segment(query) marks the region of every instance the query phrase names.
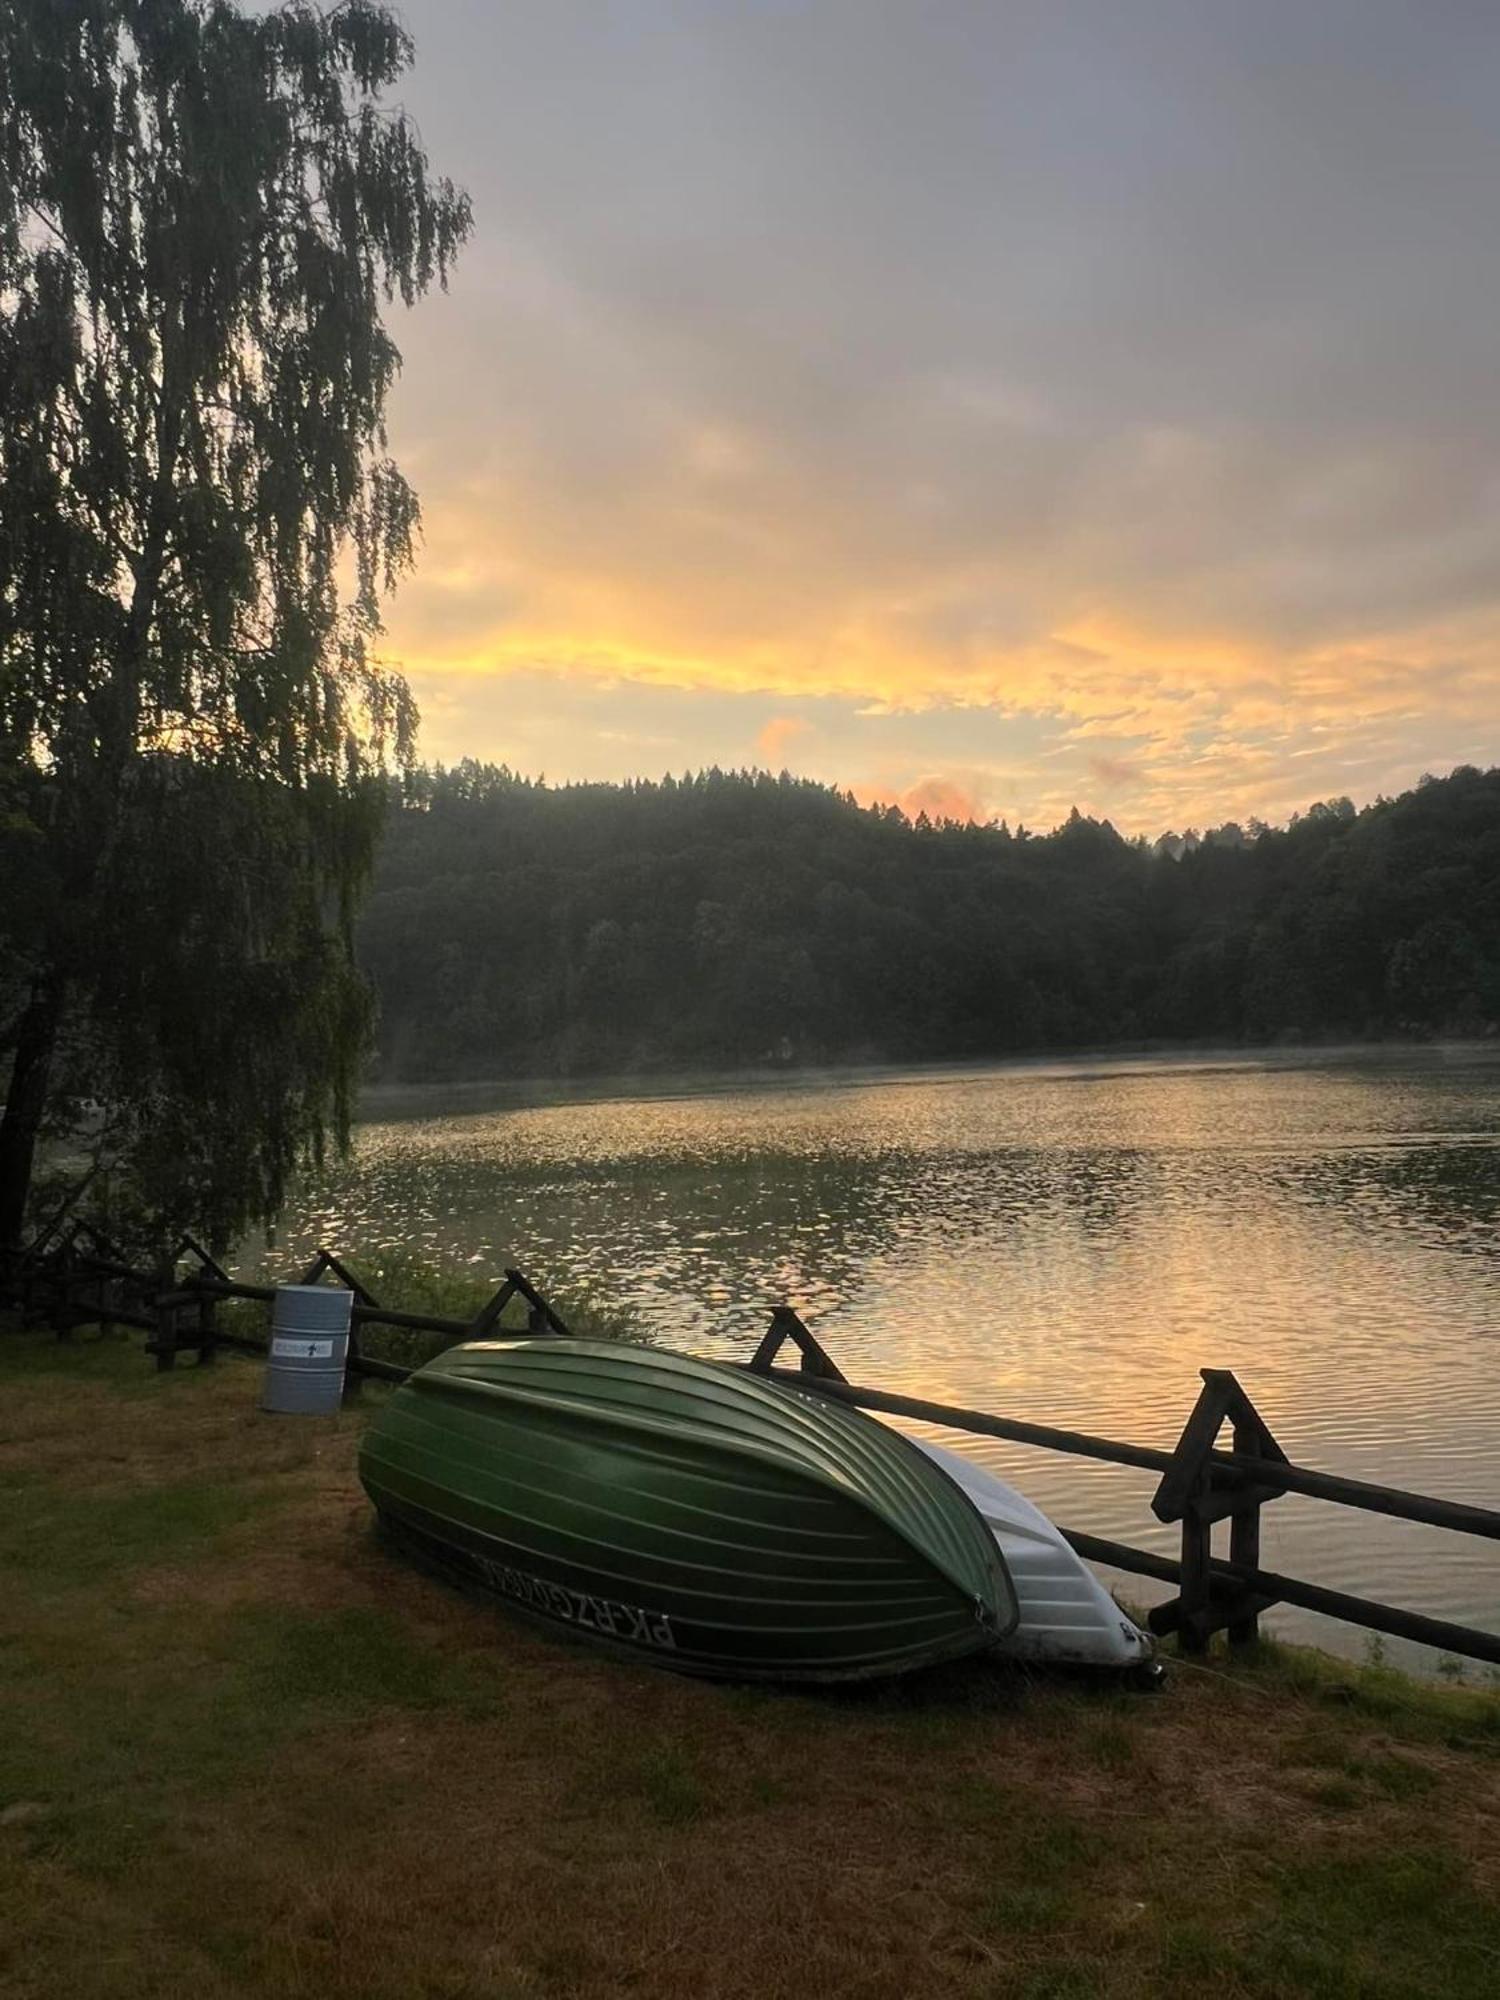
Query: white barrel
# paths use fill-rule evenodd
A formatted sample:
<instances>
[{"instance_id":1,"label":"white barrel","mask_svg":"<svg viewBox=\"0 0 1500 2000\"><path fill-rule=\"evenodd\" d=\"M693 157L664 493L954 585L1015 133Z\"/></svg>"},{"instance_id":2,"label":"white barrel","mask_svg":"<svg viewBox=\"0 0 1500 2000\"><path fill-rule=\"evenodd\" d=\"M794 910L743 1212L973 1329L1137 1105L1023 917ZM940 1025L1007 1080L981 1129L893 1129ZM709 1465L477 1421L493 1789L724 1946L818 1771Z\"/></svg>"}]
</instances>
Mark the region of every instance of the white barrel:
<instances>
[{"instance_id":1,"label":"white barrel","mask_svg":"<svg viewBox=\"0 0 1500 2000\"><path fill-rule=\"evenodd\" d=\"M341 1404L349 1342L353 1293L342 1287L318 1285L283 1285L276 1288L268 1362L261 1404L264 1411L299 1414L334 1412Z\"/></svg>"}]
</instances>

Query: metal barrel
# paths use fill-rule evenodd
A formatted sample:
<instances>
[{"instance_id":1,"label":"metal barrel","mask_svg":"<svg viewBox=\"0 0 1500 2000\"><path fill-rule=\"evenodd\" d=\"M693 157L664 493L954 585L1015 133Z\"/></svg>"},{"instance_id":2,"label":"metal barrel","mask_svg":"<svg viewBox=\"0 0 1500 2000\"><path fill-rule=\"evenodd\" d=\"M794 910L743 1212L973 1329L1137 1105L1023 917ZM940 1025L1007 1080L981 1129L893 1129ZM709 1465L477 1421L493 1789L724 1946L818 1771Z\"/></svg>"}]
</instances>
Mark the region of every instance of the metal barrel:
<instances>
[{"instance_id":1,"label":"metal barrel","mask_svg":"<svg viewBox=\"0 0 1500 2000\"><path fill-rule=\"evenodd\" d=\"M279 1413L310 1414L335 1412L341 1405L354 1294L343 1287L316 1285L284 1285L276 1288L267 1368L261 1402L262 1410Z\"/></svg>"}]
</instances>

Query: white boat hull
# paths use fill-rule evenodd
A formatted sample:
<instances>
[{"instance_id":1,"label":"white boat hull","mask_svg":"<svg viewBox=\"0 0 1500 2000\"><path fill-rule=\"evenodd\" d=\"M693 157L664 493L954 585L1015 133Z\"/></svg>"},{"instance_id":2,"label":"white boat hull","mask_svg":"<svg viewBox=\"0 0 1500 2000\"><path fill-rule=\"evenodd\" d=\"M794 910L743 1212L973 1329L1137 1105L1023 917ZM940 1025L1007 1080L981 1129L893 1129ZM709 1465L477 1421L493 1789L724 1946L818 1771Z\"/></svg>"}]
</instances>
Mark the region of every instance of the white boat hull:
<instances>
[{"instance_id":1,"label":"white boat hull","mask_svg":"<svg viewBox=\"0 0 1500 2000\"><path fill-rule=\"evenodd\" d=\"M911 1439L963 1489L990 1527L1011 1574L1021 1614L1016 1629L994 1647L1002 1656L1039 1662L1062 1662L1124 1669L1151 1660L1154 1642L1124 1612L1043 1513L997 1476L960 1454L918 1438Z\"/></svg>"}]
</instances>

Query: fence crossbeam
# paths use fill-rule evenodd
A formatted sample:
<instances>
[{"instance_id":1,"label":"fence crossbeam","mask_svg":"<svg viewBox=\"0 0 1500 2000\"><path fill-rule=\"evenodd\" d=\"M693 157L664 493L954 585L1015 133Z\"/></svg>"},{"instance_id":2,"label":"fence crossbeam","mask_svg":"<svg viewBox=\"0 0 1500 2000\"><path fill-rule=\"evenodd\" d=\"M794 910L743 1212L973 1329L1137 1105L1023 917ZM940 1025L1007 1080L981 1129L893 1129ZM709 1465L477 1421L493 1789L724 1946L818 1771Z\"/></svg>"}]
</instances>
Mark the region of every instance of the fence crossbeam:
<instances>
[{"instance_id":1,"label":"fence crossbeam","mask_svg":"<svg viewBox=\"0 0 1500 2000\"><path fill-rule=\"evenodd\" d=\"M755 1372L854 1406L1161 1474L1153 1506L1160 1519L1184 1524L1183 1551L1178 1560L1073 1530L1059 1530L1083 1558L1177 1585L1179 1596L1150 1615L1154 1630L1177 1630L1181 1644L1198 1644L1227 1624L1232 1641L1254 1638L1259 1612L1279 1601L1455 1654L1500 1666L1500 1636L1260 1569L1259 1508L1291 1492L1490 1539L1500 1539L1500 1512L1292 1465L1235 1377L1226 1371L1203 1370L1204 1388L1174 1452L850 1384L792 1307L781 1306L748 1365ZM12 1257L0 1271L0 1293L28 1311L42 1295L60 1337L87 1323L146 1326L158 1368L173 1368L179 1350L197 1348L200 1363L219 1345L262 1356L266 1343L216 1328L212 1308L225 1297L271 1302L275 1288L235 1281L188 1237L178 1245L197 1258L199 1269L179 1281L172 1266L151 1273L133 1270L112 1244L84 1225L76 1225L49 1255ZM511 1296L526 1299L530 1330L568 1336L568 1326L539 1290L518 1270L506 1269L505 1283L472 1322L383 1308L333 1253L322 1248L304 1283L330 1272L355 1293L352 1320L464 1339L492 1330ZM351 1372L399 1383L412 1371L351 1346ZM1231 1522L1228 1560L1212 1553L1211 1527L1225 1517ZM774 1359L789 1339L800 1351L800 1370L777 1367ZM1233 1450L1218 1449L1217 1436L1226 1420L1233 1426ZM85 1228L96 1246L92 1256L76 1240Z\"/></svg>"}]
</instances>

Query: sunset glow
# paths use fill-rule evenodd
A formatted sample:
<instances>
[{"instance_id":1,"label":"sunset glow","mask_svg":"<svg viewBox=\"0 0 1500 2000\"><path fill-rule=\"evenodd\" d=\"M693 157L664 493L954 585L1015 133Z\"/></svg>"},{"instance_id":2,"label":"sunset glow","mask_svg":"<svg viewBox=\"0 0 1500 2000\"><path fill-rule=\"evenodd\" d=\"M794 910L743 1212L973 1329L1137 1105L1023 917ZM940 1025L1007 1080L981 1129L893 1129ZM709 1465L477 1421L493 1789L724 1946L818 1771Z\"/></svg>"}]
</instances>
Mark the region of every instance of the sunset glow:
<instances>
[{"instance_id":1,"label":"sunset glow","mask_svg":"<svg viewBox=\"0 0 1500 2000\"><path fill-rule=\"evenodd\" d=\"M1133 831L1286 814L1322 796L1395 791L1428 770L1500 755L1500 409L1492 395L1500 38L1468 10L1337 4L1226 10L1189 5L672 7L653 1L492 11L461 0L414 0L406 11L420 54L408 101L476 202L477 233L450 297L395 327L407 356L391 440L426 503L424 555L391 609L388 645L422 702L427 756L484 756L557 779L650 775L707 764L784 766L870 796L1046 826L1076 804Z\"/></svg>"}]
</instances>

